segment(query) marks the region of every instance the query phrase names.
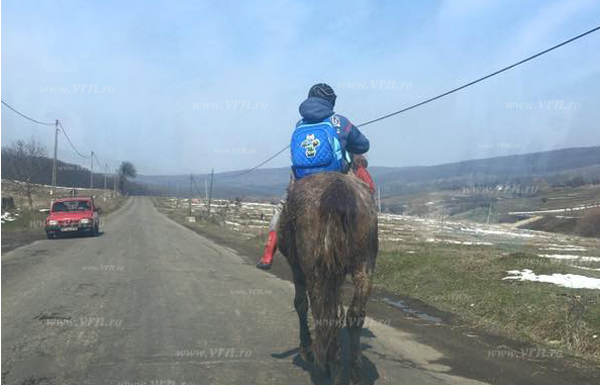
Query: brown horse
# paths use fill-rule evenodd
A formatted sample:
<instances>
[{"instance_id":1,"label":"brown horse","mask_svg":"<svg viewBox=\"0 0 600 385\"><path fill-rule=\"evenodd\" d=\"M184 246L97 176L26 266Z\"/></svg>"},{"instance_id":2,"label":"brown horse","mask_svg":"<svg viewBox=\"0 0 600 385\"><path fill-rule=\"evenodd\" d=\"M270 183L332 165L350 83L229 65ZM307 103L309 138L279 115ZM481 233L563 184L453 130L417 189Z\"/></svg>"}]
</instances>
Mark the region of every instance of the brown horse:
<instances>
[{"instance_id":1,"label":"brown horse","mask_svg":"<svg viewBox=\"0 0 600 385\"><path fill-rule=\"evenodd\" d=\"M338 338L338 329L345 325L349 333L350 375L352 382L360 382L361 357L359 340L366 313L366 303L370 294L372 275L375 265L378 248L377 227L377 214L374 200L367 185L354 176L337 173L323 173L301 179L290 186L287 200L283 208L279 224L280 250L286 257L293 271L295 290L294 305L299 318L300 352L304 361L311 361L314 353L316 363L332 375L334 384L341 382L341 350ZM351 274L354 285L354 295L344 320L344 309L341 299L341 287L347 274ZM307 291L315 325L315 340L313 345L307 320L308 306Z\"/></svg>"}]
</instances>

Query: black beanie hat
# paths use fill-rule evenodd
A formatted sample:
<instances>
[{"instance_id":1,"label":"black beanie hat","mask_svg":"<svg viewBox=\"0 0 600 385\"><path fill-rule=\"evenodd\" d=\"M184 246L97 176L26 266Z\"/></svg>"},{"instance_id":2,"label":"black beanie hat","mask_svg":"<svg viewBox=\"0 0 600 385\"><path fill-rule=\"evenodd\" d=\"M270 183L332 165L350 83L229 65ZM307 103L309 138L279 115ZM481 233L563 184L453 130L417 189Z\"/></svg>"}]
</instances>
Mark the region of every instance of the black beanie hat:
<instances>
[{"instance_id":1,"label":"black beanie hat","mask_svg":"<svg viewBox=\"0 0 600 385\"><path fill-rule=\"evenodd\" d=\"M337 96L332 88L328 85L324 83L320 83L315 85L310 88L308 96L311 97L318 97L326 100L334 104Z\"/></svg>"}]
</instances>

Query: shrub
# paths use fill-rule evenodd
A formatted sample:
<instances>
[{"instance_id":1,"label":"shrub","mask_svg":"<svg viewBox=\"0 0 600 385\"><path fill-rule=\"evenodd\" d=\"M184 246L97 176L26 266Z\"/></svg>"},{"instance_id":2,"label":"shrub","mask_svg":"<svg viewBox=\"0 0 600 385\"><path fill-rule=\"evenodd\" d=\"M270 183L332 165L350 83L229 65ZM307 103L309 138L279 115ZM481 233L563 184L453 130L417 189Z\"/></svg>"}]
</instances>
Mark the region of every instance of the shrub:
<instances>
[{"instance_id":1,"label":"shrub","mask_svg":"<svg viewBox=\"0 0 600 385\"><path fill-rule=\"evenodd\" d=\"M600 238L600 208L591 210L577 221L574 232L578 235L582 236L591 237L596 237Z\"/></svg>"}]
</instances>

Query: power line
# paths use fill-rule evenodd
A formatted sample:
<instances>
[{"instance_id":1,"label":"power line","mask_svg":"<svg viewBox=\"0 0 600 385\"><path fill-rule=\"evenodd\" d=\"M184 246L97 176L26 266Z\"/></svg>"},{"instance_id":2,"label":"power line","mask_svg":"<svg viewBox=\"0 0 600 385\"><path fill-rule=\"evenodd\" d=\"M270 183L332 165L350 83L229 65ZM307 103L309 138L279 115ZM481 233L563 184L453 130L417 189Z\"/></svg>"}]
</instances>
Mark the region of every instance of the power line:
<instances>
[{"instance_id":1,"label":"power line","mask_svg":"<svg viewBox=\"0 0 600 385\"><path fill-rule=\"evenodd\" d=\"M3 100L1 100L1 103L14 112L19 115L26 119L38 124L44 125L48 125L53 126L58 125L64 134L67 140L71 147L80 157L85 158L90 158L90 155L84 155L80 152L76 148L68 135L65 128L59 120L57 120L53 123L39 121L28 116L22 113L7 103ZM92 152L92 155L100 166L101 168L101 163L97 156L95 152ZM53 167L53 187L54 185L56 176L55 175L54 165ZM55 140L55 163L56 161L56 148L57 144Z\"/></svg>"},{"instance_id":2,"label":"power line","mask_svg":"<svg viewBox=\"0 0 600 385\"><path fill-rule=\"evenodd\" d=\"M190 177L199 195L200 200L207 206L207 204L202 197L202 193L196 181L193 177L193 175L190 175ZM192 198L191 196L190 199Z\"/></svg>"},{"instance_id":3,"label":"power line","mask_svg":"<svg viewBox=\"0 0 600 385\"><path fill-rule=\"evenodd\" d=\"M22 113L7 103L2 99L1 103L19 115L35 123L43 125L48 125L53 126L56 124L55 122L51 123L39 121L28 116ZM84 155L79 152L71 141L64 127L60 121L58 123L69 143L75 152L80 156L84 158L89 158L89 155ZM95 158L99 165L101 163L95 153L94 154Z\"/></svg>"},{"instance_id":4,"label":"power line","mask_svg":"<svg viewBox=\"0 0 600 385\"><path fill-rule=\"evenodd\" d=\"M63 125L62 126L62 122L59 121L59 125L61 129L68 141L68 142L72 148L77 154L78 155L83 158L89 158L89 155L83 155L83 154L79 152L70 139Z\"/></svg>"},{"instance_id":5,"label":"power line","mask_svg":"<svg viewBox=\"0 0 600 385\"><path fill-rule=\"evenodd\" d=\"M543 55L583 37L599 30L600 30L600 26L598 26L581 34L569 39L549 48L515 63L505 67L492 73L458 87L434 97L427 99L423 101L397 111L358 125L359 128L388 118L436 100L456 92L480 82L518 66Z\"/></svg>"},{"instance_id":6,"label":"power line","mask_svg":"<svg viewBox=\"0 0 600 385\"><path fill-rule=\"evenodd\" d=\"M477 79L438 95L427 99L402 109L363 123L356 126L358 127L362 127L394 116L429 103L476 84L504 72L523 64L527 62L550 52L554 50L600 30L600 26L596 27L544 50L503 68ZM244 175L250 173L266 164L289 148L289 144L270 157L256 166L236 174L228 175L224 177L234 177Z\"/></svg>"},{"instance_id":7,"label":"power line","mask_svg":"<svg viewBox=\"0 0 600 385\"><path fill-rule=\"evenodd\" d=\"M32 118L20 112L11 106L3 100L0 102L14 112L28 120L41 125L45 125L54 126L55 122L50 123L48 122L43 122Z\"/></svg>"},{"instance_id":8,"label":"power line","mask_svg":"<svg viewBox=\"0 0 600 385\"><path fill-rule=\"evenodd\" d=\"M257 165L247 170L242 171L238 173L222 176L220 177L236 177L244 175L252 172L257 169L261 167L265 164L269 162L285 151L291 146L288 144L283 148L279 151L264 161Z\"/></svg>"}]
</instances>

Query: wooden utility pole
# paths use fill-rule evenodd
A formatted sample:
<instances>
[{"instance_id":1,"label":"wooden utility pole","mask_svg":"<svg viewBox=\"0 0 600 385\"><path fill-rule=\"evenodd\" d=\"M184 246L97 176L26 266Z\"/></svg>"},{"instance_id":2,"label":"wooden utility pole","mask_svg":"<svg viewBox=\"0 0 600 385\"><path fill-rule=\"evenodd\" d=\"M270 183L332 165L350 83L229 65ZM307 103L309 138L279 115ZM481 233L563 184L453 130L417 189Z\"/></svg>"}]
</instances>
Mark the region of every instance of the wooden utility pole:
<instances>
[{"instance_id":1,"label":"wooden utility pole","mask_svg":"<svg viewBox=\"0 0 600 385\"><path fill-rule=\"evenodd\" d=\"M490 201L488 211L487 217L486 224L489 224L490 223L490 219L492 207L493 200L491 198Z\"/></svg>"},{"instance_id":2,"label":"wooden utility pole","mask_svg":"<svg viewBox=\"0 0 600 385\"><path fill-rule=\"evenodd\" d=\"M93 186L93 176L94 158L94 153L95 152L91 151L91 166L90 183L90 187L92 190Z\"/></svg>"},{"instance_id":3,"label":"wooden utility pole","mask_svg":"<svg viewBox=\"0 0 600 385\"><path fill-rule=\"evenodd\" d=\"M204 203L207 204L208 202L208 183L207 179L204 180L205 188L205 199Z\"/></svg>"},{"instance_id":4,"label":"wooden utility pole","mask_svg":"<svg viewBox=\"0 0 600 385\"><path fill-rule=\"evenodd\" d=\"M208 213L210 216L211 201L212 199L213 187L214 169L211 170L210 183L208 201Z\"/></svg>"},{"instance_id":5,"label":"wooden utility pole","mask_svg":"<svg viewBox=\"0 0 600 385\"><path fill-rule=\"evenodd\" d=\"M104 181L104 190L108 189L107 188L107 179L108 169L108 165L109 164L105 163Z\"/></svg>"},{"instance_id":6,"label":"wooden utility pole","mask_svg":"<svg viewBox=\"0 0 600 385\"><path fill-rule=\"evenodd\" d=\"M54 151L54 155L52 169L52 190L54 190L56 186L57 180L57 151L58 141L59 125L59 121L60 120L56 119L55 124L55 132Z\"/></svg>"},{"instance_id":7,"label":"wooden utility pole","mask_svg":"<svg viewBox=\"0 0 600 385\"><path fill-rule=\"evenodd\" d=\"M191 217L192 215L192 184L193 180L192 178L192 174L190 174L189 192L189 200L188 198L189 206L189 215L187 216Z\"/></svg>"}]
</instances>

